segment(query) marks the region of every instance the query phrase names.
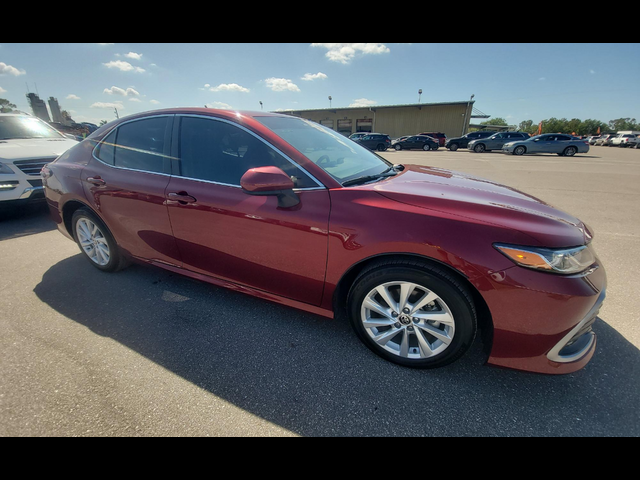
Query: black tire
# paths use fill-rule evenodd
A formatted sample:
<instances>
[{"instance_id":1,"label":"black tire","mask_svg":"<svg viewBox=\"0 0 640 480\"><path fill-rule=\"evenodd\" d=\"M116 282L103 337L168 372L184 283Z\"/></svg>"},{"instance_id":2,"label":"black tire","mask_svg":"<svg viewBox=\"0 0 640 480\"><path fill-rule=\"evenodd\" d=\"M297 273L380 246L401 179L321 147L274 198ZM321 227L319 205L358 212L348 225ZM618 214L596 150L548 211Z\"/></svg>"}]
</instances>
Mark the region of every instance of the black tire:
<instances>
[{"instance_id":1,"label":"black tire","mask_svg":"<svg viewBox=\"0 0 640 480\"><path fill-rule=\"evenodd\" d=\"M452 144L450 144L449 148L451 151L455 151L459 148L458 144L454 143Z\"/></svg>"},{"instance_id":2,"label":"black tire","mask_svg":"<svg viewBox=\"0 0 640 480\"><path fill-rule=\"evenodd\" d=\"M423 150L425 151L429 151L431 150L431 146L427 143L426 142L423 146Z\"/></svg>"},{"instance_id":3,"label":"black tire","mask_svg":"<svg viewBox=\"0 0 640 480\"><path fill-rule=\"evenodd\" d=\"M378 144L377 147L377 151L386 151L387 147L383 144Z\"/></svg>"},{"instance_id":4,"label":"black tire","mask_svg":"<svg viewBox=\"0 0 640 480\"><path fill-rule=\"evenodd\" d=\"M564 156L574 156L577 152L577 148L572 146L570 146L565 149L562 154Z\"/></svg>"},{"instance_id":5,"label":"black tire","mask_svg":"<svg viewBox=\"0 0 640 480\"><path fill-rule=\"evenodd\" d=\"M475 145L473 151L477 153L481 153L485 152L486 148L484 144L480 143L480 144Z\"/></svg>"},{"instance_id":6,"label":"black tire","mask_svg":"<svg viewBox=\"0 0 640 480\"><path fill-rule=\"evenodd\" d=\"M514 149L513 154L516 155L522 155L526 153L526 147L522 146L518 146Z\"/></svg>"},{"instance_id":7,"label":"black tire","mask_svg":"<svg viewBox=\"0 0 640 480\"><path fill-rule=\"evenodd\" d=\"M396 151L400 151L402 150L402 146L400 144L396 144L395 146L394 144L394 148Z\"/></svg>"},{"instance_id":8,"label":"black tire","mask_svg":"<svg viewBox=\"0 0 640 480\"><path fill-rule=\"evenodd\" d=\"M420 260L397 260L384 263L363 271L355 280L347 299L347 308L351 324L358 337L372 351L384 359L406 367L424 369L439 368L454 362L464 355L471 346L477 333L477 321L475 309L471 294L467 288L447 271ZM454 320L455 330L451 342L443 351L428 358L406 358L389 351L374 341L363 324L361 318L363 303L372 289L389 282L412 282L435 293L447 306ZM414 344L414 355L419 350ZM414 328L412 323L406 328ZM395 336L387 344L394 342ZM397 327L391 326L389 331Z\"/></svg>"},{"instance_id":9,"label":"black tire","mask_svg":"<svg viewBox=\"0 0 640 480\"><path fill-rule=\"evenodd\" d=\"M112 234L102 220L89 209L84 207L75 211L72 217L72 235L84 257L95 267L104 272L115 272L126 268L130 263L126 257L121 253L119 247ZM97 226L100 230L109 249L109 261L104 265L100 265L93 261L85 251L80 244L77 232L77 224L82 219L87 219Z\"/></svg>"}]
</instances>

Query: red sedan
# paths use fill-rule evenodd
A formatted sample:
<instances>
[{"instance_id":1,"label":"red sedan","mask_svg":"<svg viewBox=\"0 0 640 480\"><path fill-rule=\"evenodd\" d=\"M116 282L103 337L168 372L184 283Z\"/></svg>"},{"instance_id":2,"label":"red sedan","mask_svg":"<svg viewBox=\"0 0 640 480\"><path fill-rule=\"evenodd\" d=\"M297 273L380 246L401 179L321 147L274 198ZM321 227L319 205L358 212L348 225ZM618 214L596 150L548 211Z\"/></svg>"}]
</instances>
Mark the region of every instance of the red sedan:
<instances>
[{"instance_id":1,"label":"red sedan","mask_svg":"<svg viewBox=\"0 0 640 480\"><path fill-rule=\"evenodd\" d=\"M313 122L285 115L186 108L141 113L107 124L43 169L46 197L60 232L77 242L83 255L98 269L112 273L134 260L331 318L340 309L345 309L359 338L375 353L402 366L421 368L441 367L462 357L481 329L490 349L488 364L544 373L571 373L585 366L595 352L596 338L591 328L605 295L606 275L590 243L593 232L579 220L531 196L493 182L442 169L410 165L394 165L344 136Z\"/></svg>"}]
</instances>

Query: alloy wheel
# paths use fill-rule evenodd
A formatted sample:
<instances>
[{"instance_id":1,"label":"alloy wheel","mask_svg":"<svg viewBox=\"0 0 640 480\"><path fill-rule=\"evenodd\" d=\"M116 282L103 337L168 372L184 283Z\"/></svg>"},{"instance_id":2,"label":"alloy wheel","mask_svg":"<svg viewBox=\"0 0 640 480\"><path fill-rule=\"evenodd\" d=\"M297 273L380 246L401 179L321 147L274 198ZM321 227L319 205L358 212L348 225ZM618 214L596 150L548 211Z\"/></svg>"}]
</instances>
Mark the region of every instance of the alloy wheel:
<instances>
[{"instance_id":1,"label":"alloy wheel","mask_svg":"<svg viewBox=\"0 0 640 480\"><path fill-rule=\"evenodd\" d=\"M366 332L376 344L388 352L405 359L418 360L436 356L444 352L450 346L455 334L455 321L450 309L440 296L425 287L415 283L402 281L395 281L382 284L369 291L361 305L360 320Z\"/></svg>"},{"instance_id":2,"label":"alloy wheel","mask_svg":"<svg viewBox=\"0 0 640 480\"><path fill-rule=\"evenodd\" d=\"M92 262L100 266L105 266L109 263L111 256L109 246L103 233L98 226L88 218L80 218L76 224L76 232L79 243L82 249Z\"/></svg>"}]
</instances>

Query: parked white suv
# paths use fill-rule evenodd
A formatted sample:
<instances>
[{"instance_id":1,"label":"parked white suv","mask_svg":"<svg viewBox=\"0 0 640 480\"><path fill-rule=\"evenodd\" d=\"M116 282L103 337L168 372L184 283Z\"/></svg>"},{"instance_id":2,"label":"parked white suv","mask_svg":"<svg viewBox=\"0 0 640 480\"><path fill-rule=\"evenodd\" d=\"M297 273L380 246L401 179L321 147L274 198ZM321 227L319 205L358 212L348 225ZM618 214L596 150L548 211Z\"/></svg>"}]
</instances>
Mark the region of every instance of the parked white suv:
<instances>
[{"instance_id":1,"label":"parked white suv","mask_svg":"<svg viewBox=\"0 0 640 480\"><path fill-rule=\"evenodd\" d=\"M69 139L43 121L35 117L22 114L0 114L0 205L6 205L12 202L17 203L23 203L44 198L42 183L40 172L44 165L51 162L60 155L79 142Z\"/></svg>"}]
</instances>

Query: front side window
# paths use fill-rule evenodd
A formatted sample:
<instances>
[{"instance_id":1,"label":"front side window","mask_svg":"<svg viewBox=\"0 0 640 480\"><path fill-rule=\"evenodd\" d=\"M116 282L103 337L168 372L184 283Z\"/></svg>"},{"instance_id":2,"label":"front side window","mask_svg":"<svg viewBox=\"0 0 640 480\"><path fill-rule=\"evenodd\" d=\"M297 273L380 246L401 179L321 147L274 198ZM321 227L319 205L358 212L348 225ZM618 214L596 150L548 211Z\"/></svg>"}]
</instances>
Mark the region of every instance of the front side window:
<instances>
[{"instance_id":1,"label":"front side window","mask_svg":"<svg viewBox=\"0 0 640 480\"><path fill-rule=\"evenodd\" d=\"M239 187L241 177L251 168L274 166L279 168L292 178L295 188L307 188L319 186L298 167L259 139L238 127L221 121L198 117L183 117L181 121L179 145L179 175L188 178L215 182Z\"/></svg>"},{"instance_id":2,"label":"front side window","mask_svg":"<svg viewBox=\"0 0 640 480\"><path fill-rule=\"evenodd\" d=\"M253 117L267 127L307 158L325 171L340 183L367 175L376 175L388 170L393 165L361 145L348 141L338 133L314 123L292 117L266 116Z\"/></svg>"}]
</instances>

